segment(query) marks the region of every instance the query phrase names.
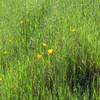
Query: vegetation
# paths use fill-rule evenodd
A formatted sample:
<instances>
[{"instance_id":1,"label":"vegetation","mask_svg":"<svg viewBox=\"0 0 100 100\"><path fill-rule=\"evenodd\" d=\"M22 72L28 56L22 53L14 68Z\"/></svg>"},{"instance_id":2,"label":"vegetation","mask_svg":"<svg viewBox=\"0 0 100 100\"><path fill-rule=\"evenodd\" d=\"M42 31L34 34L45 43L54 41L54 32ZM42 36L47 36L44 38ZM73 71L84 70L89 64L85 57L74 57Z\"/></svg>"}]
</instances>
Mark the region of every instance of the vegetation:
<instances>
[{"instance_id":1,"label":"vegetation","mask_svg":"<svg viewBox=\"0 0 100 100\"><path fill-rule=\"evenodd\" d=\"M0 0L0 100L100 100L100 25L99 21L100 15L100 0Z\"/></svg>"}]
</instances>

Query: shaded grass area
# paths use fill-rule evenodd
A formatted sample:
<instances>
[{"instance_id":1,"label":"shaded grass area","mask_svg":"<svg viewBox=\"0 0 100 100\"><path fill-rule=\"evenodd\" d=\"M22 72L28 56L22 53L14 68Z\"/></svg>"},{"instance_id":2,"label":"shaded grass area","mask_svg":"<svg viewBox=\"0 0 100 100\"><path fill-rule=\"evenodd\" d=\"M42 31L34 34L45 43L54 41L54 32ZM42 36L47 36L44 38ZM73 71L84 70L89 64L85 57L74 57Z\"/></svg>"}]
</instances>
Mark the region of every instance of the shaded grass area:
<instances>
[{"instance_id":1,"label":"shaded grass area","mask_svg":"<svg viewBox=\"0 0 100 100\"><path fill-rule=\"evenodd\" d=\"M1 0L0 3L0 62L0 99L3 100L7 99L8 100L64 100L68 99L69 100L99 100L100 98L100 50L100 26L99 19L100 15L99 8L100 4L99 0L94 1L88 0L57 0L24 0L16 1L11 0L5 1L7 0ZM51 53L48 54L48 50L52 50Z\"/></svg>"}]
</instances>

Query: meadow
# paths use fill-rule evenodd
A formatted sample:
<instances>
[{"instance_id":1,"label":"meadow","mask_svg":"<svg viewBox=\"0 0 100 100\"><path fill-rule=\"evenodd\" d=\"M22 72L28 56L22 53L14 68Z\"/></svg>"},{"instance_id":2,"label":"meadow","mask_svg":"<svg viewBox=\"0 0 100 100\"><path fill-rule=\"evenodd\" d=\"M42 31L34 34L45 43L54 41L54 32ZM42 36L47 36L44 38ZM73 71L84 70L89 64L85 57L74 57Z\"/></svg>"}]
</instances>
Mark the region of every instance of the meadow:
<instances>
[{"instance_id":1,"label":"meadow","mask_svg":"<svg viewBox=\"0 0 100 100\"><path fill-rule=\"evenodd\" d=\"M0 100L100 100L100 0L0 0Z\"/></svg>"}]
</instances>

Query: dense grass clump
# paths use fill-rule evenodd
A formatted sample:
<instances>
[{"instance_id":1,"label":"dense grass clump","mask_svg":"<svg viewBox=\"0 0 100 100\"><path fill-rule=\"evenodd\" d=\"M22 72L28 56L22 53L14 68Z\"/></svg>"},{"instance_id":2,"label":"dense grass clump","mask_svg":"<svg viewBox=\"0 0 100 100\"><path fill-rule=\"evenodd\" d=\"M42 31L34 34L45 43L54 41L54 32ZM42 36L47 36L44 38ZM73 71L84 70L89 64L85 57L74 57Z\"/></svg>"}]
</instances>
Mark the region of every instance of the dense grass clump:
<instances>
[{"instance_id":1,"label":"dense grass clump","mask_svg":"<svg viewBox=\"0 0 100 100\"><path fill-rule=\"evenodd\" d=\"M89 49L84 49L86 50L82 51L82 55L84 52L84 55L82 56L80 51L81 49L80 48L82 47L78 48L80 49L77 53L75 51L74 54L75 54L74 58L75 56L74 60L76 61L72 61L72 60L69 55L68 61L68 63L69 61L68 66L66 70L66 79L70 88L70 89L72 93L76 93L79 92L81 96L82 94L83 96L83 94L87 89L89 92L89 100L91 100L93 95L93 90L95 90L95 88L97 93L98 91L97 92L99 85L98 86L98 81L97 81L100 74L100 69L98 65L95 60L95 55L90 53L90 51L88 52L87 50Z\"/></svg>"},{"instance_id":2,"label":"dense grass clump","mask_svg":"<svg viewBox=\"0 0 100 100\"><path fill-rule=\"evenodd\" d=\"M100 12L99 14L100 8L100 4L99 0L57 0L1 0L0 3L0 100L99 100L100 98L100 39L100 26L99 22Z\"/></svg>"}]
</instances>

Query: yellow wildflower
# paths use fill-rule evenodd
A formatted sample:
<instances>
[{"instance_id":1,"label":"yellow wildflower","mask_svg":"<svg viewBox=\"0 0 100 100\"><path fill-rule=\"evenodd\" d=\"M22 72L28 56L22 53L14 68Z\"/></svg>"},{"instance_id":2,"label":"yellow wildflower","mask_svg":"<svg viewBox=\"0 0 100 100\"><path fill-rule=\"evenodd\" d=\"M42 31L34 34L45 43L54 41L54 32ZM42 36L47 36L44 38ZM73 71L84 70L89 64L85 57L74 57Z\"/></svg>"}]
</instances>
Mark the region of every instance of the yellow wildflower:
<instances>
[{"instance_id":1,"label":"yellow wildflower","mask_svg":"<svg viewBox=\"0 0 100 100\"><path fill-rule=\"evenodd\" d=\"M38 60L43 59L43 54L37 54L37 58Z\"/></svg>"},{"instance_id":2,"label":"yellow wildflower","mask_svg":"<svg viewBox=\"0 0 100 100\"><path fill-rule=\"evenodd\" d=\"M52 49L48 49L48 55L50 56L54 54L54 50Z\"/></svg>"},{"instance_id":3,"label":"yellow wildflower","mask_svg":"<svg viewBox=\"0 0 100 100\"><path fill-rule=\"evenodd\" d=\"M76 32L76 28L72 28L71 27L70 32Z\"/></svg>"}]
</instances>

